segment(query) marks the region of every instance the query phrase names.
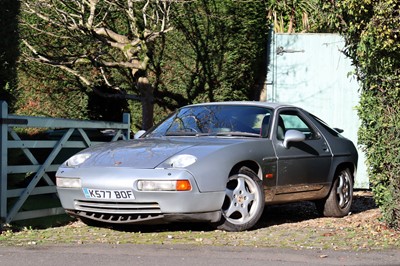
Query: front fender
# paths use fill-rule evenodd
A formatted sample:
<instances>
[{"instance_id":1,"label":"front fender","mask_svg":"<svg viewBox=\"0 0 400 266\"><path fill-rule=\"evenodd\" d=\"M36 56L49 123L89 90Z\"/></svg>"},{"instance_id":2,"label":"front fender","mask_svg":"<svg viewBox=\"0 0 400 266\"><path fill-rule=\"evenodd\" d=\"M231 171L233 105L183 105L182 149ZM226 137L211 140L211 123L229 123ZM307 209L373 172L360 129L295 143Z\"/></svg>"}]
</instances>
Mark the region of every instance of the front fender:
<instances>
[{"instance_id":1,"label":"front fender","mask_svg":"<svg viewBox=\"0 0 400 266\"><path fill-rule=\"evenodd\" d=\"M275 156L274 153L271 141L266 139L261 139L257 140L250 140L226 146L210 153L206 156L202 157L194 164L186 168L192 173L201 192L224 191L226 187L226 183L230 173L234 166L242 162L249 161L255 162L262 169L264 169L264 158L270 158ZM195 147L198 149L202 149L205 147ZM195 151L201 153L201 150L197 150Z\"/></svg>"}]
</instances>

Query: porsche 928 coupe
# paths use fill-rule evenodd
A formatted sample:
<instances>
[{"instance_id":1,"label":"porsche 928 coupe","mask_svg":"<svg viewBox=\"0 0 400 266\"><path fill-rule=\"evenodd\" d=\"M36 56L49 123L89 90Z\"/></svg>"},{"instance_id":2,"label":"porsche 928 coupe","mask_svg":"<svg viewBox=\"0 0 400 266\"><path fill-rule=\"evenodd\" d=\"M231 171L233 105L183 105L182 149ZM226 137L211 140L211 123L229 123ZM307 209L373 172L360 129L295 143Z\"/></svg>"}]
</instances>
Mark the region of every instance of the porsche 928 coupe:
<instances>
[{"instance_id":1,"label":"porsche 928 coupe","mask_svg":"<svg viewBox=\"0 0 400 266\"><path fill-rule=\"evenodd\" d=\"M358 157L356 149L352 142L341 135L341 130L332 128L315 116L300 108L283 104L260 102L222 102L198 104L182 107L147 132L139 132L135 139L97 145L84 150L68 159L56 173L57 189L62 205L68 214L78 217L87 223L95 222L119 224L180 222L184 221L207 222L222 230L231 231L243 231L254 227L260 218L266 204L276 204L300 201L313 201L322 216L341 217L349 213L353 197L353 187Z\"/></svg>"}]
</instances>

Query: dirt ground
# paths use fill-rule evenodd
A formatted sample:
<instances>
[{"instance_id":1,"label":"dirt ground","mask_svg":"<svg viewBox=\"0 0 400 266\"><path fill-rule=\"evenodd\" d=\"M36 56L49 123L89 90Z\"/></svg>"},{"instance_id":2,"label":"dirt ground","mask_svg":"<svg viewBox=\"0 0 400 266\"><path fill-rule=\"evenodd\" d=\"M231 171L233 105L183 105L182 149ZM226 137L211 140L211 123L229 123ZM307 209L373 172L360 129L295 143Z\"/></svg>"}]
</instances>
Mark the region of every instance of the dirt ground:
<instances>
[{"instance_id":1,"label":"dirt ground","mask_svg":"<svg viewBox=\"0 0 400 266\"><path fill-rule=\"evenodd\" d=\"M55 227L41 229L29 228L4 228L0 235L0 246L15 246L59 244L97 244L102 243L119 245L120 244L181 244L213 246L237 246L278 248L330 250L381 250L400 249L400 232L387 228L381 220L381 213L374 203L371 192L367 191L355 191L354 200L351 212L348 216L341 218L328 218L319 216L313 203L309 202L270 206L266 207L260 221L253 230L233 233L216 230L206 224L179 223L163 225L136 225L120 228L113 227L109 228L93 227L88 226L79 221L75 221Z\"/></svg>"},{"instance_id":2,"label":"dirt ground","mask_svg":"<svg viewBox=\"0 0 400 266\"><path fill-rule=\"evenodd\" d=\"M351 224L354 225L367 222L374 223L378 222L381 215L379 210L376 206L371 191L361 190L354 192L352 208L349 215L343 218L328 218L320 217L316 210L315 205L310 202L303 202L287 204L283 205L267 206L263 214L262 222L258 225L262 227L275 225L296 226L304 227L305 226L317 227L324 226L327 221L334 220L336 225L342 224L347 225ZM271 217L269 220L266 216Z\"/></svg>"}]
</instances>

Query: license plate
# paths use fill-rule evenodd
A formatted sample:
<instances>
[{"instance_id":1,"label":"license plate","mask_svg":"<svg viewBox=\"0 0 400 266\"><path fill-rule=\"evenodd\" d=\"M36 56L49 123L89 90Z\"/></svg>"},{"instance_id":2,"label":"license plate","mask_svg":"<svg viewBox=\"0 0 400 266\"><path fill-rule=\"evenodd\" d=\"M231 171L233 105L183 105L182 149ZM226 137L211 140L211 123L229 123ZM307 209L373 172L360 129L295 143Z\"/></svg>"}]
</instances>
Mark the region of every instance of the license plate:
<instances>
[{"instance_id":1,"label":"license plate","mask_svg":"<svg viewBox=\"0 0 400 266\"><path fill-rule=\"evenodd\" d=\"M135 199L135 197L132 190L105 190L95 189L83 188L83 193L84 191L85 198L92 199L105 199L118 200Z\"/></svg>"}]
</instances>

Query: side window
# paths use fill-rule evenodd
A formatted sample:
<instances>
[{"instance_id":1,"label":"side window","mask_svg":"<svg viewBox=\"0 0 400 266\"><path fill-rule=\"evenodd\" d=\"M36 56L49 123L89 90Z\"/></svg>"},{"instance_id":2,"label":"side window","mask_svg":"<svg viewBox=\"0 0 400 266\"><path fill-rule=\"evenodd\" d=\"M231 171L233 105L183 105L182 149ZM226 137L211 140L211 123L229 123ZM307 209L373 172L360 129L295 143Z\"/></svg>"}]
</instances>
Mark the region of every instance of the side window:
<instances>
[{"instance_id":1,"label":"side window","mask_svg":"<svg viewBox=\"0 0 400 266\"><path fill-rule=\"evenodd\" d=\"M279 140L283 140L285 135L286 131L293 129L293 130L297 130L303 133L308 140L318 138L318 134L305 122L297 112L293 111L284 111L279 114L278 118L277 137Z\"/></svg>"}]
</instances>

